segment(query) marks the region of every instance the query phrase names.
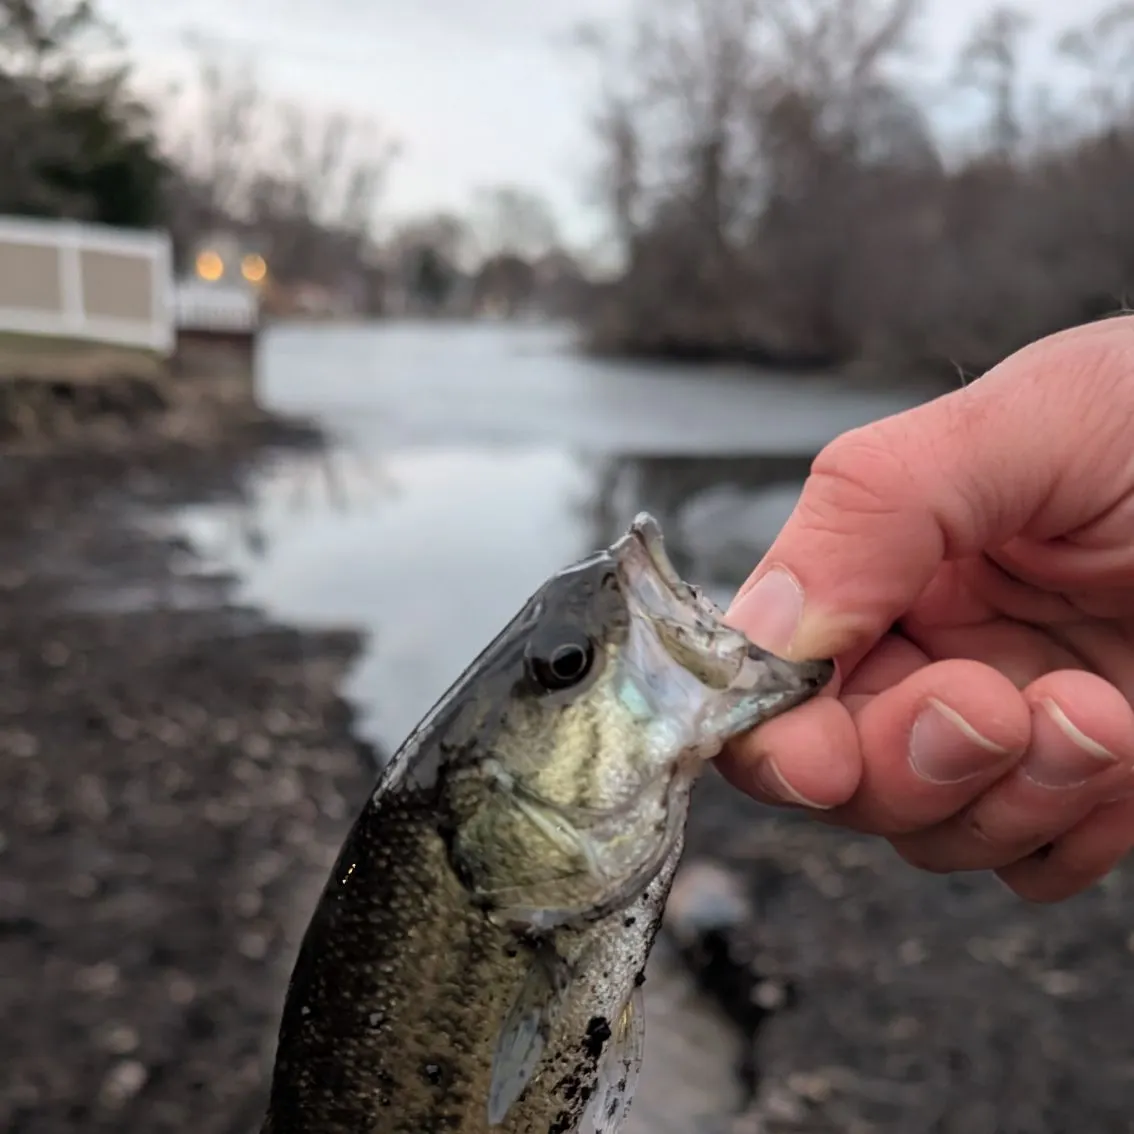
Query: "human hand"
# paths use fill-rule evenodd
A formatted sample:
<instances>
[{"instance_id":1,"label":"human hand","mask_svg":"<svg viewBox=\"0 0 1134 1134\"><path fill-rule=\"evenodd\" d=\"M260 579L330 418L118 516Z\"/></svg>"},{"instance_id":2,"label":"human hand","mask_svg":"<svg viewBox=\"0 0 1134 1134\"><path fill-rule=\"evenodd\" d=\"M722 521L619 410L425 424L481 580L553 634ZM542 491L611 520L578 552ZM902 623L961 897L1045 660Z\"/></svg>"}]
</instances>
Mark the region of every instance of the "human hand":
<instances>
[{"instance_id":1,"label":"human hand","mask_svg":"<svg viewBox=\"0 0 1134 1134\"><path fill-rule=\"evenodd\" d=\"M908 862L934 872L991 869L1018 895L1041 902L1069 898L1111 870L1134 843L1134 360L1134 318L1122 317L1078 328L1038 341L1005 360L972 386L839 437L818 456L793 515L731 606L730 620L763 646L793 658L837 656L840 669L830 692L735 742L718 760L729 781L765 802L810 807L827 822L885 836Z\"/></svg>"}]
</instances>

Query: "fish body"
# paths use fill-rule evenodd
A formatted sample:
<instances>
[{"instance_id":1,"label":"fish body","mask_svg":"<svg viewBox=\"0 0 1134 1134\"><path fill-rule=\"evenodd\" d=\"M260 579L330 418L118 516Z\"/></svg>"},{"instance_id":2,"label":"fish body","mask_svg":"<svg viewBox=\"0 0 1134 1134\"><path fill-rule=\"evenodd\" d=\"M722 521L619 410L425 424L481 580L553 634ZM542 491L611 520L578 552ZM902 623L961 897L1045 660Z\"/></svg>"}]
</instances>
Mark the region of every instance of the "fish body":
<instances>
[{"instance_id":1,"label":"fish body","mask_svg":"<svg viewBox=\"0 0 1134 1134\"><path fill-rule=\"evenodd\" d=\"M617 544L553 575L453 686L387 765L342 848L304 938L285 1000L264 1134L615 1134L630 1107L644 1040L640 985L681 851L690 796L698 771L726 739L814 696L834 672L830 662L788 663L765 653L722 624L720 611L679 578L666 557L656 522L641 515Z\"/></svg>"}]
</instances>

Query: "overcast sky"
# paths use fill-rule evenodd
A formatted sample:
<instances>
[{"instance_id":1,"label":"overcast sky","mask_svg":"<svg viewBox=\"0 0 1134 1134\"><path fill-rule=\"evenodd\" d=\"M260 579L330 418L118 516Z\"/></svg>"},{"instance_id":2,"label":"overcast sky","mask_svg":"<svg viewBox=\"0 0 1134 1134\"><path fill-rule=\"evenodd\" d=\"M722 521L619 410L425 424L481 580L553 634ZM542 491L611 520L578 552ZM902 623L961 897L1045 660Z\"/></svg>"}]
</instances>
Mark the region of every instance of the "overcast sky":
<instances>
[{"instance_id":1,"label":"overcast sky","mask_svg":"<svg viewBox=\"0 0 1134 1134\"><path fill-rule=\"evenodd\" d=\"M585 196L587 171L593 156L585 119L593 75L585 59L563 44L563 33L584 18L618 19L632 10L634 0L96 0L96 4L126 35L148 85L185 73L192 59L182 41L189 28L231 40L254 55L265 86L307 102L371 113L400 139L404 147L386 196L385 211L399 215L440 207L463 208L476 186L506 182L528 184L549 197L567 236L588 245L601 229ZM994 6L987 0L930 0L921 38L927 80L951 61L968 28ZM1072 19L1082 21L1106 5L1100 0L1024 0L1039 40L1049 39ZM1037 74L1047 66L1037 58L1032 67Z\"/></svg>"}]
</instances>

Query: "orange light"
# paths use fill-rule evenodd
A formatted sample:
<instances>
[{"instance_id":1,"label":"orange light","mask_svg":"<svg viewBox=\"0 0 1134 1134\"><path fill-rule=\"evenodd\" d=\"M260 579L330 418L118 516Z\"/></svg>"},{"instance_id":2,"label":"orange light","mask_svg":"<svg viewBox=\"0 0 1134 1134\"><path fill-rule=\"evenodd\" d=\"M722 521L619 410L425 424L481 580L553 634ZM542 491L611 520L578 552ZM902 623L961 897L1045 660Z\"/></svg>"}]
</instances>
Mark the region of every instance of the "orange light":
<instances>
[{"instance_id":1,"label":"orange light","mask_svg":"<svg viewBox=\"0 0 1134 1134\"><path fill-rule=\"evenodd\" d=\"M196 257L196 270L199 277L208 282L216 282L224 276L224 264L220 256L216 252L205 250Z\"/></svg>"},{"instance_id":2,"label":"orange light","mask_svg":"<svg viewBox=\"0 0 1134 1134\"><path fill-rule=\"evenodd\" d=\"M267 267L266 262L262 256L253 253L245 255L242 259L241 264L242 274L246 280L252 283L261 283L267 275Z\"/></svg>"}]
</instances>

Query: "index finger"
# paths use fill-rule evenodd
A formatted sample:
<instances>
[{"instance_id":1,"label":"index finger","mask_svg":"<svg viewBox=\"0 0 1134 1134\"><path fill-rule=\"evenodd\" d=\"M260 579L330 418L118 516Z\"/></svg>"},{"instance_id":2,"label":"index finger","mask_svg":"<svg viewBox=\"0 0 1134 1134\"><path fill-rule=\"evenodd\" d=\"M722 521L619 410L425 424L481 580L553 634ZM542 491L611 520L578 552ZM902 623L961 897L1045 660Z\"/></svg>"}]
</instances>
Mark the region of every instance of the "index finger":
<instances>
[{"instance_id":1,"label":"index finger","mask_svg":"<svg viewBox=\"0 0 1134 1134\"><path fill-rule=\"evenodd\" d=\"M1129 416L1115 409L1134 400L1134 320L1114 320L1049 337L1014 354L973 385L843 435L818 454L793 514L730 608L731 620L763 647L794 659L832 656L868 650L914 603L944 562L979 554L984 548L1006 542L1039 518L1056 535L1062 526L1080 526L1112 506L1116 493L1124 492L1129 441L1121 436ZM1084 462L1082 436L1092 436L1091 462ZM1072 431L1065 427L1070 413L1081 425ZM1059 393L1058 413L1052 410L1052 390Z\"/></svg>"}]
</instances>

